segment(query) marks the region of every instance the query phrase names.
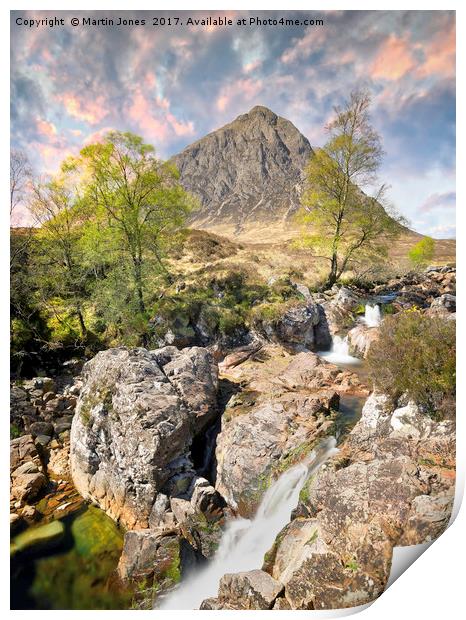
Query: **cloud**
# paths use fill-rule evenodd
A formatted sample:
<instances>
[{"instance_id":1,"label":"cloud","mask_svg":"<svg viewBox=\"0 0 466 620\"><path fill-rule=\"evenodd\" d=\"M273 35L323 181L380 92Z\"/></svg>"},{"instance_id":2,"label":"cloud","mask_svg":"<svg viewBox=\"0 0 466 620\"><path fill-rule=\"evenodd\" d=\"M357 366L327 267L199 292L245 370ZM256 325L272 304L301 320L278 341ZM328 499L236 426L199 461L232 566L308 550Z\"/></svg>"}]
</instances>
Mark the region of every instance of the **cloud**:
<instances>
[{"instance_id":1,"label":"cloud","mask_svg":"<svg viewBox=\"0 0 466 620\"><path fill-rule=\"evenodd\" d=\"M261 91L263 87L263 83L261 80L257 80L250 78L243 78L228 84L223 88L222 88L216 99L216 108L222 112L229 108L234 100L239 101L248 105Z\"/></svg>"},{"instance_id":2,"label":"cloud","mask_svg":"<svg viewBox=\"0 0 466 620\"><path fill-rule=\"evenodd\" d=\"M54 124L44 119L37 118L36 124L38 133L43 136L47 138L54 138L57 134L57 130Z\"/></svg>"},{"instance_id":3,"label":"cloud","mask_svg":"<svg viewBox=\"0 0 466 620\"><path fill-rule=\"evenodd\" d=\"M59 96L58 99L63 105L68 115L73 118L94 125L102 121L108 114L105 103L105 99L102 95L97 97L95 100L87 100L75 94L67 93Z\"/></svg>"},{"instance_id":4,"label":"cloud","mask_svg":"<svg viewBox=\"0 0 466 620\"><path fill-rule=\"evenodd\" d=\"M331 11L313 14L324 19L324 27L216 28L105 28L97 34L93 28L23 29L13 26L16 16L39 18L46 16L45 11L13 12L11 47L11 114L13 147L25 149L38 172L58 164L66 152L78 149L110 128L137 133L156 146L160 156L167 157L183 149L188 143L225 124L257 104L265 105L294 123L317 147L325 141L324 125L332 117L334 105L341 105L352 89L363 86L373 93L372 120L383 138L386 152L382 178L396 188L396 205L415 222L422 213L422 231L451 222L455 210L446 206L432 206L430 211L421 210L431 196L448 194L454 186L455 146L455 11L434 11ZM116 10L111 16L151 20L151 13L141 11L120 13ZM260 17L282 17L284 12L253 12ZM285 16L300 18L309 15L303 12L287 11ZM192 16L204 18L213 12L195 11ZM92 10L77 15L93 16ZM231 16L249 16L246 11Z\"/></svg>"},{"instance_id":5,"label":"cloud","mask_svg":"<svg viewBox=\"0 0 466 620\"><path fill-rule=\"evenodd\" d=\"M444 239L448 239L455 238L456 234L456 226L452 224L445 225L440 225L434 226L429 229L428 233L435 238Z\"/></svg>"},{"instance_id":6,"label":"cloud","mask_svg":"<svg viewBox=\"0 0 466 620\"><path fill-rule=\"evenodd\" d=\"M440 208L443 209L454 209L456 206L456 191L449 191L451 192L439 193L435 193L430 195L422 204L419 208L420 211L427 212Z\"/></svg>"},{"instance_id":7,"label":"cloud","mask_svg":"<svg viewBox=\"0 0 466 620\"><path fill-rule=\"evenodd\" d=\"M370 69L370 76L374 79L398 80L411 70L416 66L416 61L413 54L413 50L407 39L396 36L392 34L382 44L376 56Z\"/></svg>"},{"instance_id":8,"label":"cloud","mask_svg":"<svg viewBox=\"0 0 466 620\"><path fill-rule=\"evenodd\" d=\"M419 77L428 77L434 75L438 75L445 78L449 78L454 77L455 73L456 43L456 31L454 21L446 31L441 31L430 41L426 42L423 48L424 57L424 61L418 72Z\"/></svg>"}]
</instances>

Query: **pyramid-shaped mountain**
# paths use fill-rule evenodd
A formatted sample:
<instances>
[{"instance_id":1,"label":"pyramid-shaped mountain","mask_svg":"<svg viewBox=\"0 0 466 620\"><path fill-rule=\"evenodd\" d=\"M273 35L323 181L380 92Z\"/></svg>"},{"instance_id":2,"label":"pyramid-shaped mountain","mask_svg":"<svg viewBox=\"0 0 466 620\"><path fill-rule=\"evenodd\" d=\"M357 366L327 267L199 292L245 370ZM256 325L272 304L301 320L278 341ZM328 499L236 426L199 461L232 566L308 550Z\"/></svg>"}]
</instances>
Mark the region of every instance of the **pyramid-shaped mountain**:
<instances>
[{"instance_id":1,"label":"pyramid-shaped mountain","mask_svg":"<svg viewBox=\"0 0 466 620\"><path fill-rule=\"evenodd\" d=\"M278 116L266 107L256 106L247 113L239 116L234 121L193 143L173 158L180 172L182 186L200 199L201 209L195 213L193 225L206 228L222 225L233 226L237 232L255 223L288 219L299 207L304 178L303 171L313 151L309 142L290 121Z\"/></svg>"}]
</instances>

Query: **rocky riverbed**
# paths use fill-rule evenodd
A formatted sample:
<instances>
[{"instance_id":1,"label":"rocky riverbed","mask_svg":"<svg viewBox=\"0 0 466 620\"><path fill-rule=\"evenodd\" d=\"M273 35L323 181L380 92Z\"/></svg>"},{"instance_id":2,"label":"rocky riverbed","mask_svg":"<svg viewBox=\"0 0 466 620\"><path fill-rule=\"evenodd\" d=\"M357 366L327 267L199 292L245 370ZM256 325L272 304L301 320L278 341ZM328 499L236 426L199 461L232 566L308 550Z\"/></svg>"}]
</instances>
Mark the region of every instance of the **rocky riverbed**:
<instances>
[{"instance_id":1,"label":"rocky riverbed","mask_svg":"<svg viewBox=\"0 0 466 620\"><path fill-rule=\"evenodd\" d=\"M152 607L179 582L214 558L225 531L233 519L254 517L266 492L282 474L307 459L323 439L337 435L341 450L304 482L298 504L259 567L222 577L217 596L202 603L204 609L322 609L358 605L374 599L382 592L389 576L393 546L422 543L438 536L448 523L454 492L455 464L455 428L452 420L434 422L425 416L414 401L392 403L382 394L371 394L360 365L334 365L318 354L337 335L345 337L349 355L362 360L378 337L378 327L364 321L365 304L380 305L382 316L415 307L428 316L455 317L455 269L445 266L395 279L367 291L341 286L314 297L304 289L302 307L250 334L249 343L220 354L217 347L163 347L154 351L119 348L102 351L85 364L54 378L38 377L12 385L11 442L11 495L12 561L16 571L24 575L25 558L33 558L36 574L25 579L26 604L15 595L15 605L54 607L47 592L73 559L79 547L80 520L113 524L95 527L95 544L87 547L82 571L99 571L97 590L78 582L79 574L69 574L65 607L79 604L72 593L84 587L89 607ZM58 557L48 585L37 580L48 561ZM109 555L100 552L108 543Z\"/></svg>"}]
</instances>

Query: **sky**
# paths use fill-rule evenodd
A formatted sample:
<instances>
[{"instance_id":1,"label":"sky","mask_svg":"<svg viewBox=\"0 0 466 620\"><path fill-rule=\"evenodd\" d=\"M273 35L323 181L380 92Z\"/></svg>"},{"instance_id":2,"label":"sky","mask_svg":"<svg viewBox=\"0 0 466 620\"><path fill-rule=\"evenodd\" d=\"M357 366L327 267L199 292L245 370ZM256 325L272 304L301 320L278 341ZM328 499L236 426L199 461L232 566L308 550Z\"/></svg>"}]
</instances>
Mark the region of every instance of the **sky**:
<instances>
[{"instance_id":1,"label":"sky","mask_svg":"<svg viewBox=\"0 0 466 620\"><path fill-rule=\"evenodd\" d=\"M257 105L264 105L293 122L315 147L326 143L325 125L331 120L336 105L341 105L352 89L365 88L372 92L372 123L382 136L385 155L379 179L390 186L389 197L394 206L409 219L413 229L436 238L455 237L455 15L453 11L424 11L228 12L60 11L13 11L11 17L11 146L26 151L36 174L54 173L63 159L112 129L133 131L155 146L158 156L166 158ZM237 19L253 17L268 18L324 19L324 26L236 26ZM202 19L208 16L232 18L234 26L170 25L152 26L152 16ZM56 16L65 20L65 26L18 26L15 20L38 19ZM70 18L114 19L115 25L72 27ZM146 20L146 26L117 26L118 18Z\"/></svg>"}]
</instances>

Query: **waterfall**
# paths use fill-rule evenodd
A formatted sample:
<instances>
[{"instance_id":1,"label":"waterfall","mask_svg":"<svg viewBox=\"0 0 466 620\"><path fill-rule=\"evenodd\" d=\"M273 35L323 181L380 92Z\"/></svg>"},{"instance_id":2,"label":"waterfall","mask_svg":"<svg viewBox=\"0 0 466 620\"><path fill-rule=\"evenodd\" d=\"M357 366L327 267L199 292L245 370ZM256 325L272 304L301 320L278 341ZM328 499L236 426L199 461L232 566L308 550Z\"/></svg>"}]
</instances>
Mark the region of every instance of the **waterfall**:
<instances>
[{"instance_id":1,"label":"waterfall","mask_svg":"<svg viewBox=\"0 0 466 620\"><path fill-rule=\"evenodd\" d=\"M371 304L366 304L365 309L365 314L363 320L368 327L377 327L380 325L381 319L380 307L377 304L373 306L369 305Z\"/></svg>"},{"instance_id":2,"label":"waterfall","mask_svg":"<svg viewBox=\"0 0 466 620\"><path fill-rule=\"evenodd\" d=\"M347 337L343 338L335 334L332 339L332 347L330 351L322 352L318 354L327 361L334 364L359 364L360 362L359 358L354 357L349 354L349 346Z\"/></svg>"},{"instance_id":3,"label":"waterfall","mask_svg":"<svg viewBox=\"0 0 466 620\"><path fill-rule=\"evenodd\" d=\"M198 609L204 599L217 596L219 581L224 574L251 570L261 568L265 554L273 544L277 535L289 521L291 512L298 502L300 491L307 477L313 473L331 456L337 453L335 438L331 437L323 441L308 457L305 461L291 468L281 475L269 488L264 495L255 517L251 520L240 518L230 521L227 525L215 557L207 566L188 576L180 586L161 600L160 609L183 610Z\"/></svg>"}]
</instances>

